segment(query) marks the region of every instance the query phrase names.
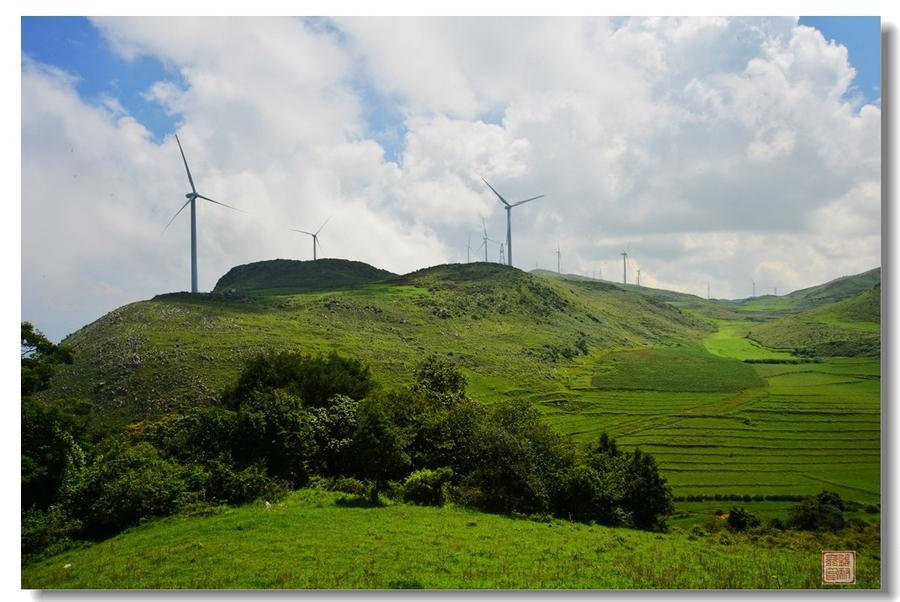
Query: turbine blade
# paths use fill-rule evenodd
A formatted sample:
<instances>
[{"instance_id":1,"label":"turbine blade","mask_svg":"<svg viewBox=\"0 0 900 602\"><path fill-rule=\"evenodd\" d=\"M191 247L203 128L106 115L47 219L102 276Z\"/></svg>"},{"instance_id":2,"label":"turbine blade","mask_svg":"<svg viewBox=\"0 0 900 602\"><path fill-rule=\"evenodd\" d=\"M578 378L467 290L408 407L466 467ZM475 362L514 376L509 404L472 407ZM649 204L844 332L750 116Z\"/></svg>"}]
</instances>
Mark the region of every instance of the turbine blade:
<instances>
[{"instance_id":1,"label":"turbine blade","mask_svg":"<svg viewBox=\"0 0 900 602\"><path fill-rule=\"evenodd\" d=\"M163 234L171 224L180 213L191 201L190 198L176 213L169 221L166 225L163 231Z\"/></svg>"},{"instance_id":2,"label":"turbine blade","mask_svg":"<svg viewBox=\"0 0 900 602\"><path fill-rule=\"evenodd\" d=\"M317 236L314 236L314 244L316 244L321 251L322 246L320 241L318 240Z\"/></svg>"},{"instance_id":3,"label":"turbine blade","mask_svg":"<svg viewBox=\"0 0 900 602\"><path fill-rule=\"evenodd\" d=\"M316 231L316 235L322 231L322 230L328 222L333 216L333 214L327 218L320 228Z\"/></svg>"},{"instance_id":4,"label":"turbine blade","mask_svg":"<svg viewBox=\"0 0 900 602\"><path fill-rule=\"evenodd\" d=\"M544 197L544 195L538 195L538 196L523 200L515 203L510 206L513 207L518 206L531 201Z\"/></svg>"},{"instance_id":5,"label":"turbine blade","mask_svg":"<svg viewBox=\"0 0 900 602\"><path fill-rule=\"evenodd\" d=\"M501 201L502 203L508 207L510 207L510 205L492 186L482 177L483 182L490 188Z\"/></svg>"},{"instance_id":6,"label":"turbine blade","mask_svg":"<svg viewBox=\"0 0 900 602\"><path fill-rule=\"evenodd\" d=\"M203 199L236 211L244 213L248 213L246 211L231 206L212 199L208 197L197 194L198 198L202 198Z\"/></svg>"},{"instance_id":7,"label":"turbine blade","mask_svg":"<svg viewBox=\"0 0 900 602\"><path fill-rule=\"evenodd\" d=\"M196 193L196 190L184 153L177 134L175 134L176 140L178 144L183 160L184 164L190 184L192 188L192 192Z\"/></svg>"},{"instance_id":8,"label":"turbine blade","mask_svg":"<svg viewBox=\"0 0 900 602\"><path fill-rule=\"evenodd\" d=\"M314 234L310 232L305 231L296 229L288 229L291 231L302 233L309 235L314 236Z\"/></svg>"}]
</instances>

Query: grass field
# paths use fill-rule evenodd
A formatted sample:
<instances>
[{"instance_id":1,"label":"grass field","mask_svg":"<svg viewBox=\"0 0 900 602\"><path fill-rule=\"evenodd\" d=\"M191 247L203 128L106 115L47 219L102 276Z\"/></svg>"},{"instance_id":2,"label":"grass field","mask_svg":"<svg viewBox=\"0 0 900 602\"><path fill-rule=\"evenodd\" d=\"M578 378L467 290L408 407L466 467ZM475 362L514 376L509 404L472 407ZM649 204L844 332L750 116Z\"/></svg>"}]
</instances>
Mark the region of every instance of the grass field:
<instances>
[{"instance_id":1,"label":"grass field","mask_svg":"<svg viewBox=\"0 0 900 602\"><path fill-rule=\"evenodd\" d=\"M806 533L778 533L759 537L699 530L660 534L558 521L541 522L484 514L456 508L431 508L397 504L380 507L342 507L335 504L339 494L304 489L267 508L261 502L203 517L176 516L146 524L99 544L47 558L23 568L22 587L48 589L287 588L392 588L587 588L610 589L651 588L821 588L820 550L851 545L859 549L857 588L880 588L880 558L877 529L874 525L864 533L817 537Z\"/></svg>"}]
</instances>

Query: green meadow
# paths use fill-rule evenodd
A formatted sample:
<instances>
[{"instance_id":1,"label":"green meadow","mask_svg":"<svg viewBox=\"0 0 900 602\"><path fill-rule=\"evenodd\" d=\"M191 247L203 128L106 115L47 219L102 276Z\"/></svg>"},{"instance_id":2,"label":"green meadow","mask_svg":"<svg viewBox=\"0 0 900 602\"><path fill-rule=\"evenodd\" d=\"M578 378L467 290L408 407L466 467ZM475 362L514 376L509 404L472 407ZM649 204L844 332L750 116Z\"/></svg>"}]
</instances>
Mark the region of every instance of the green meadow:
<instances>
[{"instance_id":1,"label":"green meadow","mask_svg":"<svg viewBox=\"0 0 900 602\"><path fill-rule=\"evenodd\" d=\"M877 524L859 532L837 536L790 532L759 537L731 533L716 527L653 533L552 520L535 521L482 513L454 507L434 508L399 504L380 507L350 507L337 504L341 494L303 489L268 508L261 503L224 509L210 516L179 515L152 522L92 546L38 561L23 568L22 588L234 589L265 588L369 589L446 588L512 589L517 588L665 589L698 588L821 588L820 549L850 544L859 549L857 588L880 589L880 554L876 543Z\"/></svg>"}]
</instances>

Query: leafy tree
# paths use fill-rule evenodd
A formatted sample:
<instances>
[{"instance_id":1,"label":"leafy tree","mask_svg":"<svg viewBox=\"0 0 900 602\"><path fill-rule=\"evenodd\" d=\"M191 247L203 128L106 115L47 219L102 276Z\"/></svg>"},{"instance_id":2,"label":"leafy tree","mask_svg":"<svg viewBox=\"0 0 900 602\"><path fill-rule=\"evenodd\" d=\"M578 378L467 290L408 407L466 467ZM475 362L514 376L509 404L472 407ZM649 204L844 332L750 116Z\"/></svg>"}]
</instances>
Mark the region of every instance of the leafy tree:
<instances>
[{"instance_id":1,"label":"leafy tree","mask_svg":"<svg viewBox=\"0 0 900 602\"><path fill-rule=\"evenodd\" d=\"M624 506L631 514L634 526L643 529L663 528L665 524L665 517L674 512L673 496L665 478L660 475L654 457L643 453L637 447L629 458L627 469L626 486L623 502Z\"/></svg>"},{"instance_id":2,"label":"leafy tree","mask_svg":"<svg viewBox=\"0 0 900 602\"><path fill-rule=\"evenodd\" d=\"M731 508L728 514L727 523L728 528L737 532L745 531L748 529L757 527L761 524L759 517L747 511L742 507Z\"/></svg>"},{"instance_id":3,"label":"leafy tree","mask_svg":"<svg viewBox=\"0 0 900 602\"><path fill-rule=\"evenodd\" d=\"M317 452L316 467L325 474L332 475L346 474L353 471L352 460L352 451L353 437L357 424L357 411L359 402L345 395L338 395L329 400L328 407L317 407L310 410L311 425L316 444Z\"/></svg>"},{"instance_id":4,"label":"leafy tree","mask_svg":"<svg viewBox=\"0 0 900 602\"><path fill-rule=\"evenodd\" d=\"M418 364L415 371L415 383L413 387L413 391L423 394L429 399L444 406L448 406L458 402L464 398L466 394L467 380L455 363L432 353Z\"/></svg>"},{"instance_id":5,"label":"leafy tree","mask_svg":"<svg viewBox=\"0 0 900 602\"><path fill-rule=\"evenodd\" d=\"M23 321L21 325L21 393L24 398L49 387L50 379L57 365L62 363L69 364L73 362L73 353L71 349L62 345L55 345L29 322Z\"/></svg>"},{"instance_id":6,"label":"leafy tree","mask_svg":"<svg viewBox=\"0 0 900 602\"><path fill-rule=\"evenodd\" d=\"M843 514L845 503L837 493L822 490L818 495L806 498L790 510L788 524L798 529L816 531L836 531L844 527L845 521Z\"/></svg>"},{"instance_id":7,"label":"leafy tree","mask_svg":"<svg viewBox=\"0 0 900 602\"><path fill-rule=\"evenodd\" d=\"M372 503L378 503L378 495L387 480L399 477L411 462L407 451L408 435L396 421L389 405L384 397L372 396L361 401L357 410L357 423L353 439L353 451L356 462L356 472L362 478L371 480L373 484L370 493Z\"/></svg>"},{"instance_id":8,"label":"leafy tree","mask_svg":"<svg viewBox=\"0 0 900 602\"><path fill-rule=\"evenodd\" d=\"M327 406L330 399L337 395L344 395L357 400L367 395L374 388L369 368L360 361L331 353L326 356L310 356L294 352L263 353L248 362L242 372L235 387L222 396L225 406L232 408L252 393L279 390L300 398L307 407Z\"/></svg>"}]
</instances>

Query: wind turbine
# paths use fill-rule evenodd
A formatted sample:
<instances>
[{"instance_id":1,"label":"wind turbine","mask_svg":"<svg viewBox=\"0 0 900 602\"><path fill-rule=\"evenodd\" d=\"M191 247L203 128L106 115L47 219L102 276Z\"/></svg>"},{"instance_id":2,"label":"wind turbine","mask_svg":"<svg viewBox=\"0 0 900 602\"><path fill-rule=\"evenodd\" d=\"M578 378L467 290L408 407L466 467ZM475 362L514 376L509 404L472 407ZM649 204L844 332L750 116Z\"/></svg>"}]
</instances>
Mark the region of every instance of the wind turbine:
<instances>
[{"instance_id":1,"label":"wind turbine","mask_svg":"<svg viewBox=\"0 0 900 602\"><path fill-rule=\"evenodd\" d=\"M467 248L466 246L467 252L467 263L471 262L470 261L471 240L471 235L469 232L467 240Z\"/></svg>"},{"instance_id":2,"label":"wind turbine","mask_svg":"<svg viewBox=\"0 0 900 602\"><path fill-rule=\"evenodd\" d=\"M627 284L627 257L628 253L624 250L621 254L623 257L623 283Z\"/></svg>"},{"instance_id":3,"label":"wind turbine","mask_svg":"<svg viewBox=\"0 0 900 602\"><path fill-rule=\"evenodd\" d=\"M507 214L507 241L508 265L512 266L512 252L511 229L511 212L512 208L543 197L545 195L540 195L520 201L511 204L504 199L483 177L482 179L484 182L495 194L503 204Z\"/></svg>"},{"instance_id":4,"label":"wind turbine","mask_svg":"<svg viewBox=\"0 0 900 602\"><path fill-rule=\"evenodd\" d=\"M486 230L486 226L483 218L482 217L483 227L483 232L482 243L476 250L480 250L483 246L485 255L485 262L488 263L488 248L487 244L490 240L487 234Z\"/></svg>"},{"instance_id":5,"label":"wind turbine","mask_svg":"<svg viewBox=\"0 0 900 602\"><path fill-rule=\"evenodd\" d=\"M318 235L322 230L331 218L333 216L329 216L318 230L314 233L301 230L297 229L288 229L295 232L303 233L311 236L313 243L313 260L315 261L317 259L316 248L318 244L319 248L322 244L318 242Z\"/></svg>"},{"instance_id":6,"label":"wind turbine","mask_svg":"<svg viewBox=\"0 0 900 602\"><path fill-rule=\"evenodd\" d=\"M753 280L752 283L752 297L755 297L755 280Z\"/></svg>"},{"instance_id":7,"label":"wind turbine","mask_svg":"<svg viewBox=\"0 0 900 602\"><path fill-rule=\"evenodd\" d=\"M560 267L560 262L561 252L559 246L559 242L558 245L556 252L557 256L558 270L558 274L562 273L561 272Z\"/></svg>"},{"instance_id":8,"label":"wind turbine","mask_svg":"<svg viewBox=\"0 0 900 602\"><path fill-rule=\"evenodd\" d=\"M191 293L198 293L197 258L196 210L196 199L200 198L242 213L246 212L199 194L196 189L179 139L176 133L175 137L184 163L189 182L192 190L184 196L188 199L185 203L168 222L163 231L164 232L187 205L190 204L191 222Z\"/></svg>"},{"instance_id":9,"label":"wind turbine","mask_svg":"<svg viewBox=\"0 0 900 602\"><path fill-rule=\"evenodd\" d=\"M641 270L639 267L637 270L637 281L636 283L639 288L640 286L640 278Z\"/></svg>"}]
</instances>

